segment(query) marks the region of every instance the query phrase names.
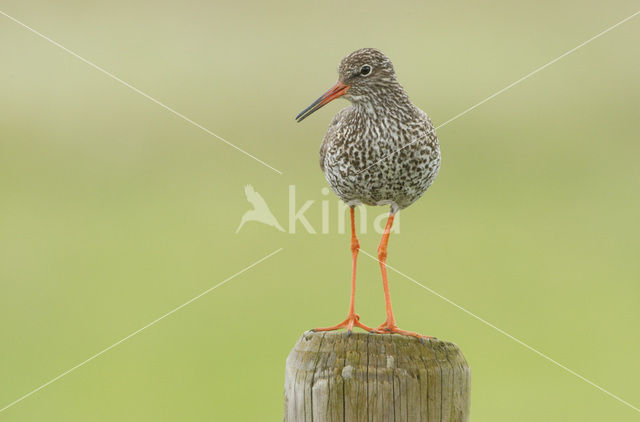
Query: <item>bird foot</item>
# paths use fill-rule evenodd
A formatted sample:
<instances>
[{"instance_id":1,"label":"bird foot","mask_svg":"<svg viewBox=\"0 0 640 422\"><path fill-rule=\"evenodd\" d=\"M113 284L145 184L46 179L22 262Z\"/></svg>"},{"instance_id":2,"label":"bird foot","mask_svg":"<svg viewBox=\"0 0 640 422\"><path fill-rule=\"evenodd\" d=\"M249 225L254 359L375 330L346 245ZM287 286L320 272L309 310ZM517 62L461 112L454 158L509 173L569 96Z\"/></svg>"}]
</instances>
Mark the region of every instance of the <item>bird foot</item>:
<instances>
[{"instance_id":1,"label":"bird foot","mask_svg":"<svg viewBox=\"0 0 640 422\"><path fill-rule=\"evenodd\" d=\"M369 332L371 332L373 329L359 322L359 315L354 313L355 314L349 314L345 320L340 323L333 326L313 329L312 331L316 332L333 331L341 329L347 329L347 335L351 333L354 327L357 327Z\"/></svg>"},{"instance_id":2,"label":"bird foot","mask_svg":"<svg viewBox=\"0 0 640 422\"><path fill-rule=\"evenodd\" d=\"M422 335L418 333L399 329L394 323L385 322L379 326L375 329L371 331L372 333L383 334L398 334L402 335L415 337L419 339L423 344L425 340L434 339L434 337Z\"/></svg>"}]
</instances>

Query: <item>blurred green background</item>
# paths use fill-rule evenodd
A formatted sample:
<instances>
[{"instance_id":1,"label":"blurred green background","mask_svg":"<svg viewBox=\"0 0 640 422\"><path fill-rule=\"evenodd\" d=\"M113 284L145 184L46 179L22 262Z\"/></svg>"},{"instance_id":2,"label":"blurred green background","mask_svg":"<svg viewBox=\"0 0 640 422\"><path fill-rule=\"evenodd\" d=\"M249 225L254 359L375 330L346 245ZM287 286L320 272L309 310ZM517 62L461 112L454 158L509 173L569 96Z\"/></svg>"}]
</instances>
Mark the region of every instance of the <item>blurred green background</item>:
<instances>
[{"instance_id":1,"label":"blurred green background","mask_svg":"<svg viewBox=\"0 0 640 422\"><path fill-rule=\"evenodd\" d=\"M331 116L347 103L338 100L298 125L292 117L335 82L338 60L358 47L378 47L393 59L399 78L416 104L439 124L638 10L637 1L447 2L259 2L161 1L61 2L4 0L1 9L283 171L276 174L0 15L0 373L0 408L18 398L280 247L285 250L0 414L0 421L247 421L281 420L285 358L302 331L340 321L347 311L350 268L349 240L335 229L337 198L320 193L326 184L317 164L318 147ZM425 197L401 214L401 232L391 238L388 263L638 407L640 403L640 339L636 333L640 322L640 142L640 17L630 21L438 131L444 159L440 175ZM393 272L389 276L399 326L457 342L472 367L472 421L638 421L639 414ZM251 222L235 235L242 214L249 209L243 185L252 184L287 228L288 185L296 185L298 202L316 200L305 215L319 231L322 200L330 199L330 234L309 234L299 224L295 235ZM364 323L375 325L384 321L383 297L377 263L361 255L357 307ZM372 230L360 237L363 249L374 254L379 236Z\"/></svg>"}]
</instances>

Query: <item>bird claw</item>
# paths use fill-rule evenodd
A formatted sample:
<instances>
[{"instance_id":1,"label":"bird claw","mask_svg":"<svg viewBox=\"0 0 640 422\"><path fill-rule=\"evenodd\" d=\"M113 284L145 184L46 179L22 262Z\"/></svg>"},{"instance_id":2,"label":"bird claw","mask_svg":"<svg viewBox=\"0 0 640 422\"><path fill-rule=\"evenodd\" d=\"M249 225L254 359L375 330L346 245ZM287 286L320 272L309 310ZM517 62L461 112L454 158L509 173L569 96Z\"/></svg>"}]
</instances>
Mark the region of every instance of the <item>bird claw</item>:
<instances>
[{"instance_id":1,"label":"bird claw","mask_svg":"<svg viewBox=\"0 0 640 422\"><path fill-rule=\"evenodd\" d=\"M421 335L415 332L412 332L399 329L395 324L391 323L385 322L371 332L381 334L397 334L414 337L420 340L422 344L425 344L424 340L429 339L434 339L434 337Z\"/></svg>"},{"instance_id":2,"label":"bird claw","mask_svg":"<svg viewBox=\"0 0 640 422\"><path fill-rule=\"evenodd\" d=\"M314 332L333 331L343 329L347 329L347 338L351 335L354 327L357 327L369 332L373 331L373 329L359 322L359 315L354 313L347 316L345 320L338 324L330 327L318 328L313 329Z\"/></svg>"}]
</instances>

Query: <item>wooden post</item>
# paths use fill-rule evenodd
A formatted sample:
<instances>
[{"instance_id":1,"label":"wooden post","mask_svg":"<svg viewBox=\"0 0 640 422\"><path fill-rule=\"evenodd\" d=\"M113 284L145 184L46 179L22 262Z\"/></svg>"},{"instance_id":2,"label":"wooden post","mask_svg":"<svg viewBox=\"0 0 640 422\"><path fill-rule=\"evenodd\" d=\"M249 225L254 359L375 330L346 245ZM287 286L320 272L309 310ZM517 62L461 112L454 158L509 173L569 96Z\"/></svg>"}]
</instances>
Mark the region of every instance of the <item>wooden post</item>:
<instances>
[{"instance_id":1,"label":"wooden post","mask_svg":"<svg viewBox=\"0 0 640 422\"><path fill-rule=\"evenodd\" d=\"M322 333L306 332L299 340L287 358L285 378L284 422L323 422L327 421L364 422L394 421L399 422L469 422L470 400L470 369L463 355L455 344L440 340L426 340L424 344L415 338L406 336L359 333L330 332Z\"/></svg>"}]
</instances>

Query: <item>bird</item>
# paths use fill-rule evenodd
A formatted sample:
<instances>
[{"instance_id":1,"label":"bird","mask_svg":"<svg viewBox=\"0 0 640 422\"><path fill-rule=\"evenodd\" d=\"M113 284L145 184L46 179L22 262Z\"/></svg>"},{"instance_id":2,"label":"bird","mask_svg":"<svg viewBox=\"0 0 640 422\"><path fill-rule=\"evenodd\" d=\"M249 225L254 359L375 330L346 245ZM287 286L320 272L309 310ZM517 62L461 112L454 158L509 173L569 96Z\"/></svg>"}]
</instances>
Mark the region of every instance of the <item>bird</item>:
<instances>
[{"instance_id":1,"label":"bird","mask_svg":"<svg viewBox=\"0 0 640 422\"><path fill-rule=\"evenodd\" d=\"M336 98L346 98L351 104L342 109L334 116L322 141L319 153L319 164L332 191L350 207L352 268L350 301L346 319L336 325L313 329L318 332L346 329L349 335L356 326L371 333L388 334L398 334L416 337L422 340L432 337L400 329L397 325L393 313L386 265L389 236L396 213L417 201L433 183L440 169L441 155L438 141L433 123L426 113L412 103L403 86L399 83L391 60L378 49L364 47L349 54L339 64L336 84L296 116L296 121L300 122ZM377 250L383 286L386 314L386 321L375 328L363 324L355 310L355 299L357 258L360 247L355 227L355 207L362 204L372 206L389 206L389 216Z\"/></svg>"},{"instance_id":2,"label":"bird","mask_svg":"<svg viewBox=\"0 0 640 422\"><path fill-rule=\"evenodd\" d=\"M246 211L241 218L241 221L236 231L237 234L247 221L256 221L274 227L283 233L285 230L281 226L274 215L270 210L263 197L254 189L252 185L245 185L245 194L249 203L253 205L254 209Z\"/></svg>"}]
</instances>

